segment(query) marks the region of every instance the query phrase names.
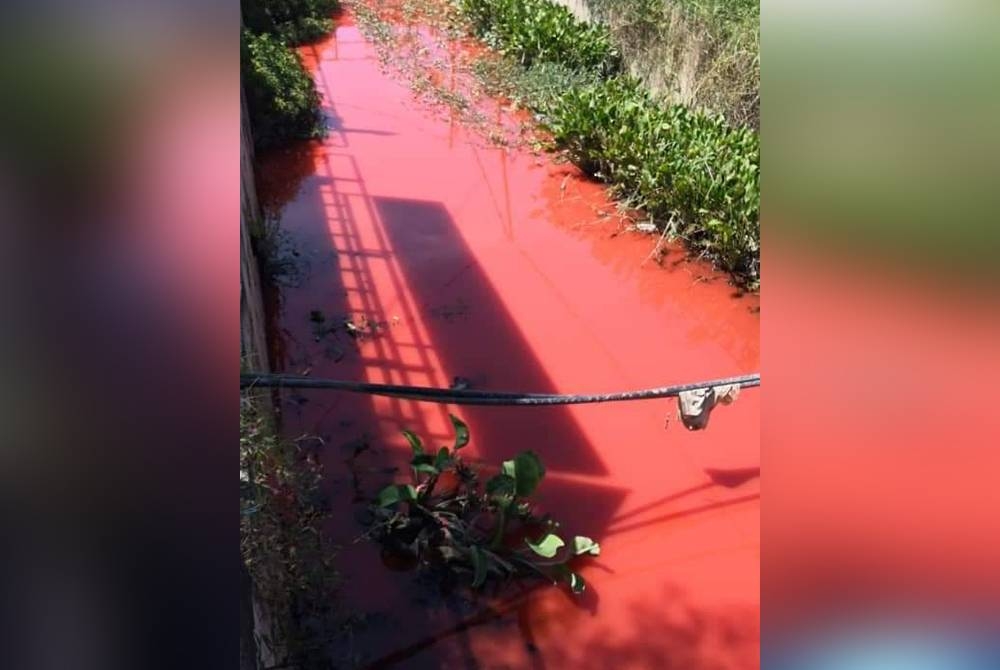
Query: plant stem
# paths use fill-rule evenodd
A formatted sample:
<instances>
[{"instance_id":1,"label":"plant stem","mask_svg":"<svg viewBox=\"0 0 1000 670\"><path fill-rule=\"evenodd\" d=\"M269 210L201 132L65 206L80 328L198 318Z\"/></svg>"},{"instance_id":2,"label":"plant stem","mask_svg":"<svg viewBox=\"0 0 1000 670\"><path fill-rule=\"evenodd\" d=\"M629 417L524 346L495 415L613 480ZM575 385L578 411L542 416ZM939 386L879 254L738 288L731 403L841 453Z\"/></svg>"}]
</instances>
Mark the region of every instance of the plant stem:
<instances>
[{"instance_id":1,"label":"plant stem","mask_svg":"<svg viewBox=\"0 0 1000 670\"><path fill-rule=\"evenodd\" d=\"M425 501L429 499L438 479L438 475L434 474L435 475L430 475L428 479L425 484L427 486L421 496L421 499Z\"/></svg>"},{"instance_id":2,"label":"plant stem","mask_svg":"<svg viewBox=\"0 0 1000 670\"><path fill-rule=\"evenodd\" d=\"M493 550L499 547L504 535L506 519L506 506L499 507L497 525L490 545Z\"/></svg>"}]
</instances>

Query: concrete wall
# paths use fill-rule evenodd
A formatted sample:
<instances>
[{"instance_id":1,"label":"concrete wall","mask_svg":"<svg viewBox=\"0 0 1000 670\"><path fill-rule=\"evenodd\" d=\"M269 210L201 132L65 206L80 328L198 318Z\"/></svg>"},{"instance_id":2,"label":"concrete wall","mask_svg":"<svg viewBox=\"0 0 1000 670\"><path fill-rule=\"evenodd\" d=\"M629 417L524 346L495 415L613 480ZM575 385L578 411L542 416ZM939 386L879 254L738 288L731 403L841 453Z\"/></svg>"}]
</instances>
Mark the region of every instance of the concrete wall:
<instances>
[{"instance_id":1,"label":"concrete wall","mask_svg":"<svg viewBox=\"0 0 1000 670\"><path fill-rule=\"evenodd\" d=\"M255 189L253 165L253 146L246 111L245 101L241 94L241 131L240 154L241 165L240 188L241 207L240 212L240 251L241 255L240 274L241 296L241 358L246 367L255 371L265 371L269 369L267 353L265 320L258 265L251 241L251 234L262 221Z\"/></svg>"},{"instance_id":2,"label":"concrete wall","mask_svg":"<svg viewBox=\"0 0 1000 670\"><path fill-rule=\"evenodd\" d=\"M253 164L253 147L244 100L241 91L240 184L240 314L241 362L245 367L257 371L269 370L266 341L266 331L258 264L251 241L251 231L261 220L254 179ZM273 665L276 660L266 645L259 649L257 642L260 631L268 630L266 618L254 596L253 584L241 557L240 572L240 670L257 670L259 666ZM262 395L258 402L266 403L266 397Z\"/></svg>"},{"instance_id":3,"label":"concrete wall","mask_svg":"<svg viewBox=\"0 0 1000 670\"><path fill-rule=\"evenodd\" d=\"M557 4L565 6L579 19L585 21L591 21L591 14L587 4L586 0L552 0Z\"/></svg>"}]
</instances>

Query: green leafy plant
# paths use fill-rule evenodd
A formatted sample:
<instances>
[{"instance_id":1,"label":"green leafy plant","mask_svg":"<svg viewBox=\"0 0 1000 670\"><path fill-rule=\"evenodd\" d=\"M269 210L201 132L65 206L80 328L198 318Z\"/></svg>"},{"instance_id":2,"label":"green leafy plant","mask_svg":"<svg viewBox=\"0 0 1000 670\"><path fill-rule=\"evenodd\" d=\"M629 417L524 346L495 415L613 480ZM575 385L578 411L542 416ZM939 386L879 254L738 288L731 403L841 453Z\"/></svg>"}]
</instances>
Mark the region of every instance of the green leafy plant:
<instances>
[{"instance_id":1,"label":"green leafy plant","mask_svg":"<svg viewBox=\"0 0 1000 670\"><path fill-rule=\"evenodd\" d=\"M619 56L607 30L602 26L578 21L566 7L544 0L461 0L462 8L470 20L474 31L490 45L514 57L526 67L538 62L557 62L572 68L611 73L619 68Z\"/></svg>"},{"instance_id":2,"label":"green leafy plant","mask_svg":"<svg viewBox=\"0 0 1000 670\"><path fill-rule=\"evenodd\" d=\"M546 123L556 142L582 170L612 184L619 194L644 209L664 226L671 221L675 233L747 284L755 284L759 277L759 138L750 129L730 127L721 117L695 111L682 105L668 105L653 97L637 80L623 76L569 89L546 109Z\"/></svg>"},{"instance_id":3,"label":"green leafy plant","mask_svg":"<svg viewBox=\"0 0 1000 670\"><path fill-rule=\"evenodd\" d=\"M465 579L474 588L481 588L490 580L497 582L513 578L540 577L556 583L566 582L574 593L582 593L586 583L569 565L576 557L600 555L600 545L588 537L574 536L569 544L557 533L558 525L548 517L535 514L530 498L544 478L545 468L536 454L528 450L503 463L499 472L480 485L478 473L464 462L459 452L469 443L470 435L467 425L452 415L455 437L453 446L428 450L419 436L409 431L403 432L412 450L410 483L392 484L381 490L373 506L375 516L369 535L381 543L387 551L415 558L422 564Z\"/></svg>"},{"instance_id":4,"label":"green leafy plant","mask_svg":"<svg viewBox=\"0 0 1000 670\"><path fill-rule=\"evenodd\" d=\"M479 68L487 88L531 107L541 115L558 148L587 173L610 184L617 195L628 204L644 209L665 233L673 234L732 274L737 282L750 289L759 286L759 137L750 127L730 124L723 116L674 103L649 92L648 82L615 73L619 57L608 28L578 22L566 9L547 0L461 0L461 5L477 35L524 66L518 73L507 62ZM681 4L656 0L627 0L620 4L596 0L593 9L613 27L615 38L641 42L661 39L660 31L681 20L711 22L715 34L734 39L745 36L759 18L748 0L678 0ZM670 12L680 10L680 19Z\"/></svg>"},{"instance_id":5,"label":"green leafy plant","mask_svg":"<svg viewBox=\"0 0 1000 670\"><path fill-rule=\"evenodd\" d=\"M550 109L567 90L599 81L600 75L592 71L575 69L559 63L549 62L538 62L527 68L522 67L510 57L498 56L494 58L482 58L473 63L473 70L487 92L493 95L501 95L527 108L541 112Z\"/></svg>"},{"instance_id":6,"label":"green leafy plant","mask_svg":"<svg viewBox=\"0 0 1000 670\"><path fill-rule=\"evenodd\" d=\"M241 70L255 143L260 147L277 145L296 139L322 138L325 131L320 105L320 98L313 81L297 54L279 38L266 33L258 34L243 30L241 44Z\"/></svg>"},{"instance_id":7,"label":"green leafy plant","mask_svg":"<svg viewBox=\"0 0 1000 670\"><path fill-rule=\"evenodd\" d=\"M254 33L277 36L290 45L297 45L313 41L329 34L333 27L332 14L341 8L339 0L241 0L241 12L244 25Z\"/></svg>"}]
</instances>

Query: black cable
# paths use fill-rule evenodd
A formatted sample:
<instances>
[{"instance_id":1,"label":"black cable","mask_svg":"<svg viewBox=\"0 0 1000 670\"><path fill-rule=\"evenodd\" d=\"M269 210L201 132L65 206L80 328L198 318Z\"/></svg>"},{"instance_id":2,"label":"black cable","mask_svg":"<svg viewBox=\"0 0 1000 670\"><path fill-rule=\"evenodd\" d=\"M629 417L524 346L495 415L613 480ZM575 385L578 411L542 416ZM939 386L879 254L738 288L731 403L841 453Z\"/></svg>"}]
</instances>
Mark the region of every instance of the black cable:
<instances>
[{"instance_id":1,"label":"black cable","mask_svg":"<svg viewBox=\"0 0 1000 670\"><path fill-rule=\"evenodd\" d=\"M247 373L240 376L240 387L326 389L391 397L442 404L510 406L561 405L627 401L674 397L685 391L736 384L743 388L760 386L760 373L699 382L624 392L586 395L545 394L432 388L427 387L320 379L296 375L255 373Z\"/></svg>"}]
</instances>

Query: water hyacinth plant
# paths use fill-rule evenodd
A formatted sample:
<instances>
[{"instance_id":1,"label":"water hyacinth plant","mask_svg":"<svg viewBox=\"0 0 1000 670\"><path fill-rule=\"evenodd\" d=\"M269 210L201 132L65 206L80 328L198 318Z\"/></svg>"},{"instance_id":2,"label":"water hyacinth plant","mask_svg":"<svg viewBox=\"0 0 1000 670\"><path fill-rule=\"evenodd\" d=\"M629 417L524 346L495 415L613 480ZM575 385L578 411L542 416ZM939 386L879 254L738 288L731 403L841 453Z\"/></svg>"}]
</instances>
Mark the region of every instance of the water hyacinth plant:
<instances>
[{"instance_id":1,"label":"water hyacinth plant","mask_svg":"<svg viewBox=\"0 0 1000 670\"><path fill-rule=\"evenodd\" d=\"M569 566L577 557L600 555L600 544L585 536L574 536L568 544L557 532L559 525L546 515L537 514L530 499L544 478L545 468L536 454L528 450L503 463L500 471L481 484L478 472L462 460L460 452L470 441L469 429L464 422L452 415L455 437L451 447L428 450L416 434L403 431L412 451L410 483L393 484L382 489L373 505L374 519L368 535L380 543L387 552L412 558L423 567L438 569L464 580L475 590L490 582L500 583L510 579L534 577L568 585L573 593L583 593L585 580Z\"/></svg>"}]
</instances>

